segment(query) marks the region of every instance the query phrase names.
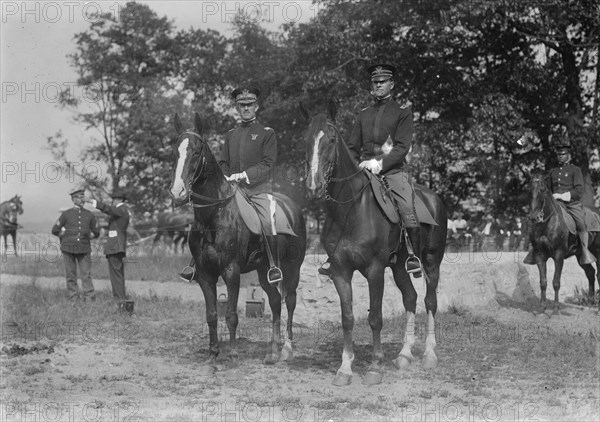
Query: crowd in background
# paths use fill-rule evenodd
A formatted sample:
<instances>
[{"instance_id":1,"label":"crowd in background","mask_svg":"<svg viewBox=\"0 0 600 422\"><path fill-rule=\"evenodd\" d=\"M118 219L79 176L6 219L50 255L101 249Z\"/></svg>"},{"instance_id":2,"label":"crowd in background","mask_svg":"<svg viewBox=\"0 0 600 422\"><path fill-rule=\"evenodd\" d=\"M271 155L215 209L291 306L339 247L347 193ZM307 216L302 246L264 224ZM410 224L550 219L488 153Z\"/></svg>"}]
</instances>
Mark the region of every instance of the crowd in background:
<instances>
[{"instance_id":1,"label":"crowd in background","mask_svg":"<svg viewBox=\"0 0 600 422\"><path fill-rule=\"evenodd\" d=\"M495 217L490 214L478 213L471 215L458 211L453 214L448 220L448 225L447 244L453 245L457 248L465 248L472 249L473 252L480 252L484 250L509 251L527 251L529 244L529 239L528 222L526 217L519 216L501 217Z\"/></svg>"}]
</instances>

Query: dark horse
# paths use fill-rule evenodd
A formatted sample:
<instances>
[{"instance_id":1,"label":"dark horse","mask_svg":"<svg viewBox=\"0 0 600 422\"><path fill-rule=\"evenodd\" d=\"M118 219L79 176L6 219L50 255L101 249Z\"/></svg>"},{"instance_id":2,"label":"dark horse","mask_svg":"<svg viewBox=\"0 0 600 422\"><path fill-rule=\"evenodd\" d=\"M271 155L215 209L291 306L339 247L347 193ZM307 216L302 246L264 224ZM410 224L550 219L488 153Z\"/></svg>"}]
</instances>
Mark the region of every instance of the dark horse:
<instances>
[{"instance_id":1,"label":"dark horse","mask_svg":"<svg viewBox=\"0 0 600 422\"><path fill-rule=\"evenodd\" d=\"M547 274L546 261L551 257L555 263L555 269L552 283L555 295L554 302L554 311L559 312L559 293L564 259L575 255L579 258L581 251L578 240L578 236L569 232L559 202L554 198L545 178L541 175L537 174L532 176L531 187L531 197L530 218L531 222L530 239L540 276L541 300L542 309L546 308ZM595 294L595 270L592 264L580 265L584 270L589 283L588 297L593 301ZM589 250L597 258L597 266L600 261L600 237L597 232L589 232Z\"/></svg>"},{"instance_id":2,"label":"dark horse","mask_svg":"<svg viewBox=\"0 0 600 422\"><path fill-rule=\"evenodd\" d=\"M352 334L354 323L351 280L356 269L368 280L370 302L368 319L373 335L373 360L362 383L367 384L379 384L383 377L383 353L380 334L382 327L382 301L384 290L384 269L389 266L403 297L403 303L407 313L407 323L403 347L394 363L399 367L407 367L413 359L411 350L415 340L415 318L417 294L410 277L403 266L408 255L405 245L401 245L396 260L391 258L400 244L402 232L400 225L391 223L382 212L376 201L367 176L357 165L334 123L337 109L330 104L328 118L323 114L315 116L310 124L306 140L306 149L309 171L306 183L311 198L326 198L326 222L320 239L331 260L332 278L340 298L344 339L342 363L333 381L334 385L349 385L353 374L351 367L354 358ZM421 186L422 199L439 226L421 225L423 264L427 279L425 302L428 318L428 325L423 364L427 369L437 365L434 316L437 310L437 298L436 293L439 277L439 268L443 257L446 240L447 222L446 210L439 197L427 188Z\"/></svg>"},{"instance_id":3,"label":"dark horse","mask_svg":"<svg viewBox=\"0 0 600 422\"><path fill-rule=\"evenodd\" d=\"M199 283L205 297L207 323L209 328L210 346L210 356L204 368L208 373L214 371L214 364L219 351L217 327L217 280L220 275L226 284L228 293L226 320L230 336L230 355L237 356L236 331L238 323L237 307L240 284L240 274L256 270L261 287L266 292L273 315L271 348L265 359L265 363L274 363L279 359L280 323L282 296L285 300L288 313L287 328L281 359L286 360L293 358L292 339L292 324L296 301L296 291L300 276L300 269L306 251L306 235L305 222L300 208L285 195L273 194L285 213L296 236L278 234L278 247L283 280L280 284L281 295L276 286L268 283L267 276L269 264L265 253L257 253L261 248L260 238L249 231L242 219L234 196L238 187L226 181L223 173L207 142L202 139L200 118L196 113L194 130L184 130L177 114L174 121L178 135L177 148L178 157L170 192L177 203L190 202L194 209L195 220L189 239L189 246L196 263L195 280Z\"/></svg>"},{"instance_id":4,"label":"dark horse","mask_svg":"<svg viewBox=\"0 0 600 422\"><path fill-rule=\"evenodd\" d=\"M158 214L158 223L152 245L152 252L162 237L168 246L172 245L174 254L178 254L178 248L181 247L182 254L188 239L189 231L194 219L193 213L187 212L174 212L166 211Z\"/></svg>"},{"instance_id":5,"label":"dark horse","mask_svg":"<svg viewBox=\"0 0 600 422\"><path fill-rule=\"evenodd\" d=\"M4 254L6 254L7 248L7 239L8 235L11 235L13 243L14 251L15 255L18 255L17 251L16 236L17 229L21 227L17 221L17 217L19 214L23 214L23 205L20 196L16 195L9 200L5 201L0 204L0 232L4 239Z\"/></svg>"}]
</instances>

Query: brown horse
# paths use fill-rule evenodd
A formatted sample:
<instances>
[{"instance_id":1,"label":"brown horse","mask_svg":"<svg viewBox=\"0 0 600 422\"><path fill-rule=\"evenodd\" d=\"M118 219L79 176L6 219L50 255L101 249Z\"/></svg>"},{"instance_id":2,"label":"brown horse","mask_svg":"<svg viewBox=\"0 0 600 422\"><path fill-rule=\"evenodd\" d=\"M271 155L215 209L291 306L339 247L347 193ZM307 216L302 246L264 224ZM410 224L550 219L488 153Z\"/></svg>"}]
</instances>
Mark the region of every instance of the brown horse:
<instances>
[{"instance_id":1,"label":"brown horse","mask_svg":"<svg viewBox=\"0 0 600 422\"><path fill-rule=\"evenodd\" d=\"M377 203L366 174L357 165L334 123L336 112L335 106L330 105L328 118L323 114L315 116L310 123L306 138L306 149L309 172L306 183L310 197L326 199L326 220L321 239L331 261L332 278L340 298L344 341L341 365L332 383L337 386L350 384L353 373L351 367L354 358L352 334L354 323L351 280L356 269L368 280L370 301L368 319L373 335L373 360L362 383L369 385L381 383L383 376L383 352L380 335L382 327L382 301L384 289L384 269L390 266L396 284L402 293L404 306L407 313L407 323L403 347L394 363L400 367L406 367L414 359L411 350L415 340L415 318L417 295L409 275L404 266L408 254L400 225L392 223L382 212ZM438 196L425 187L420 187L421 197L439 226L421 224L423 266L428 281L426 289L425 304L428 317L428 325L423 364L427 368L435 367L437 363L435 352L435 316L437 309L436 291L439 278L439 270L445 249L447 225L446 209Z\"/></svg>"},{"instance_id":2,"label":"brown horse","mask_svg":"<svg viewBox=\"0 0 600 422\"><path fill-rule=\"evenodd\" d=\"M227 182L221 169L207 142L202 137L200 116L195 115L195 130L184 130L177 114L174 121L178 135L177 146L177 161L171 186L171 195L176 203L190 203L194 208L195 219L188 244L196 265L195 280L199 283L205 298L207 323L209 328L209 358L202 369L207 373L213 372L215 360L219 353L217 326L217 280L220 275L226 284L228 293L226 318L230 339L230 355L237 356L236 332L238 323L237 307L240 284L240 274L256 270L261 287L266 292L273 315L271 349L265 359L265 363L274 363L279 359L280 327L280 318L283 296L288 312L287 328L281 358L286 361L293 357L292 334L293 315L296 304L296 291L300 277L300 269L306 251L306 235L305 222L301 209L285 195L273 194L286 215L296 236L277 234L277 240L283 279L280 283L281 294L276 286L268 283L267 274L270 267L267 257L262 248L259 236L251 233L242 219L235 197L237 185Z\"/></svg>"},{"instance_id":3,"label":"brown horse","mask_svg":"<svg viewBox=\"0 0 600 422\"><path fill-rule=\"evenodd\" d=\"M561 275L565 259L575 255L579 258L581 251L577 235L570 233L564 219L562 211L558 201L554 198L545 178L541 175L537 174L532 177L531 184L531 196L530 218L531 222L530 233L530 240L540 277L541 299L542 311L546 308L547 271L546 262L551 257L555 263L555 269L552 283L555 295L554 300L554 312L559 312L559 293L561 282ZM588 298L593 302L595 293L596 272L592 264L581 265L589 282ZM600 237L597 232L589 232L589 250L597 259L597 267L600 260ZM589 209L588 211L596 213L598 211ZM600 284L600 272L598 280Z\"/></svg>"},{"instance_id":4,"label":"brown horse","mask_svg":"<svg viewBox=\"0 0 600 422\"><path fill-rule=\"evenodd\" d=\"M0 204L0 233L4 239L4 254L7 254L7 238L9 234L12 238L14 250L14 254L18 256L16 240L16 233L18 228L21 228L17 221L17 217L19 214L23 214L23 204L20 196L16 195L9 200L5 201Z\"/></svg>"}]
</instances>

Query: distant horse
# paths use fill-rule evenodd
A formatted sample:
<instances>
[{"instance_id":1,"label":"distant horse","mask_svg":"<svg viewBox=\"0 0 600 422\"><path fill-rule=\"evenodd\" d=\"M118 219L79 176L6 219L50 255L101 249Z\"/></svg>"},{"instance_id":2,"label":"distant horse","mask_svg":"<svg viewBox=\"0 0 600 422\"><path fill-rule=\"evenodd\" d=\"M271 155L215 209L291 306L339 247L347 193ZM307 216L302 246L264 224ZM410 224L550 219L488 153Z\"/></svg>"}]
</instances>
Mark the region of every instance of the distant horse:
<instances>
[{"instance_id":1,"label":"distant horse","mask_svg":"<svg viewBox=\"0 0 600 422\"><path fill-rule=\"evenodd\" d=\"M17 221L17 217L19 214L23 214L23 204L20 196L16 195L9 200L5 201L0 204L0 233L4 239L4 254L7 254L7 238L10 234L13 242L14 252L18 256L16 240L16 233L18 228L21 228Z\"/></svg>"},{"instance_id":2,"label":"distant horse","mask_svg":"<svg viewBox=\"0 0 600 422\"><path fill-rule=\"evenodd\" d=\"M193 213L183 212L174 212L166 211L158 214L158 224L156 227L156 232L152 246L152 250L162 238L168 246L172 245L174 253L177 253L180 246L182 254L183 253L187 242L190 229L194 219Z\"/></svg>"},{"instance_id":3,"label":"distant horse","mask_svg":"<svg viewBox=\"0 0 600 422\"><path fill-rule=\"evenodd\" d=\"M240 274L256 270L261 287L266 292L273 315L271 349L265 359L265 363L273 363L279 359L281 301L284 297L288 313L287 328L281 359L286 360L293 358L292 335L293 314L296 304L296 291L300 276L300 269L306 251L306 232L305 223L301 209L285 195L273 194L286 215L293 231L297 236L278 234L277 238L283 281L280 282L281 295L276 286L269 284L266 274L270 267L265 253L256 253L262 249L259 236L251 233L242 219L236 200L237 185L227 182L221 169L207 142L202 137L200 116L195 115L195 130L184 130L178 115L174 118L175 128L178 134L177 147L177 161L171 189L171 193L176 203L192 203L195 220L189 239L190 250L196 261L195 280L199 283L205 297L207 322L209 329L209 358L204 367L208 373L214 371L214 363L219 351L217 327L217 280L220 274L226 284L228 293L226 320L230 336L230 355L237 356L236 332L238 323L237 307L240 284Z\"/></svg>"},{"instance_id":4,"label":"distant horse","mask_svg":"<svg viewBox=\"0 0 600 422\"><path fill-rule=\"evenodd\" d=\"M354 271L358 270L367 279L369 286L369 312L368 319L373 335L373 359L362 384L370 385L382 383L384 354L380 335L382 327L382 303L384 288L384 269L390 266L396 284L402 293L404 307L407 313L407 323L403 347L394 363L401 368L409 365L413 358L411 350L415 340L415 317L417 294L410 277L404 266L408 254L400 225L391 222L382 212L377 202L365 170L359 168L334 123L337 110L330 104L328 117L321 113L312 119L306 137L306 150L309 172L306 182L309 194L313 198L325 198L326 220L321 236L321 242L330 257L333 282L340 297L344 343L341 366L334 377L333 384L338 386L350 384L353 373L351 366L354 359L352 332L354 324L352 289L351 283ZM421 224L422 263L427 281L425 303L428 316L428 324L423 363L424 367L431 368L437 365L434 315L438 309L436 291L439 278L439 270L445 249L447 230L447 220L446 209L438 196L424 186L419 186L418 192L438 226ZM396 251L397 258L391 258Z\"/></svg>"},{"instance_id":5,"label":"distant horse","mask_svg":"<svg viewBox=\"0 0 600 422\"><path fill-rule=\"evenodd\" d=\"M559 293L564 259L575 255L579 258L581 251L578 240L578 235L570 233L564 218L561 206L553 196L551 191L542 175L537 174L532 177L531 183L530 232L530 242L533 247L534 255L540 276L541 300L542 309L546 308L547 271L546 262L551 257L555 263L555 269L552 284L555 292L554 305L554 312L559 312ZM589 282L588 298L593 301L595 288L596 272L592 264L581 265ZM600 237L597 232L589 232L588 250L597 258L596 266L600 261ZM598 211L587 208L588 211L596 213ZM600 272L598 278L600 283Z\"/></svg>"}]
</instances>

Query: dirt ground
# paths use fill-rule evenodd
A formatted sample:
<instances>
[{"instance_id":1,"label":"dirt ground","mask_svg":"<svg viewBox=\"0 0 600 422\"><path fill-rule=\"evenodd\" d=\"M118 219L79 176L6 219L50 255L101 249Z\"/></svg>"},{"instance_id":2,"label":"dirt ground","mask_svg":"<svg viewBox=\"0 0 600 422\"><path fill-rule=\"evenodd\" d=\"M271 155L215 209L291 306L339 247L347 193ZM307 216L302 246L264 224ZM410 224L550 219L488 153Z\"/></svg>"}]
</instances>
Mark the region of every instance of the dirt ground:
<instances>
[{"instance_id":1,"label":"dirt ground","mask_svg":"<svg viewBox=\"0 0 600 422\"><path fill-rule=\"evenodd\" d=\"M2 336L1 420L72 421L85 420L236 421L433 420L437 421L558 420L596 420L600 410L598 374L600 354L598 339L600 321L596 309L570 304L577 289L588 288L583 273L572 258L566 262L560 294L561 314L540 313L537 268L519 264L524 254L507 253L491 256L449 253L442 267L442 277L438 291L439 317L437 321L438 369L424 370L420 364L424 347L423 281L414 283L419 295L415 360L407 370L396 369L391 363L402 347L403 312L401 297L388 272L383 313L388 323L382 334L386 363L383 384L368 387L360 383L369 363L371 351L370 331L365 321L368 310L368 290L366 280L357 274L353 280L355 317L357 321L353 383L346 387L334 387L330 384L341 361L341 336L339 299L331 282L317 275L317 267L323 256L308 256L303 266L295 318L296 332L294 361L265 365L262 360L268 347L270 311L267 304L264 318L245 318L246 298L252 293L253 276L244 277L240 299L239 358L229 357L226 341L214 374L205 375L200 364L207 356L208 339L205 322L192 319L190 332L172 332L172 341L165 343L136 335L136 326L155 327L163 333L168 323L138 307L133 315L111 326L100 324L94 333L75 334L68 341L8 342ZM542 357L560 345L562 334L596 338L596 351L578 367L547 368ZM128 291L140 297L173 297L185 302L202 302L200 287L177 281L169 282L127 281ZM28 277L2 274L1 288L28 282ZM36 285L64 289L63 278L36 278ZM110 290L110 282L98 279L95 283L97 290ZM221 338L226 337L224 322L220 322ZM469 319L454 318L467 312ZM395 321L399 326L391 327L388 321ZM548 298L554 294L549 285Z\"/></svg>"}]
</instances>

